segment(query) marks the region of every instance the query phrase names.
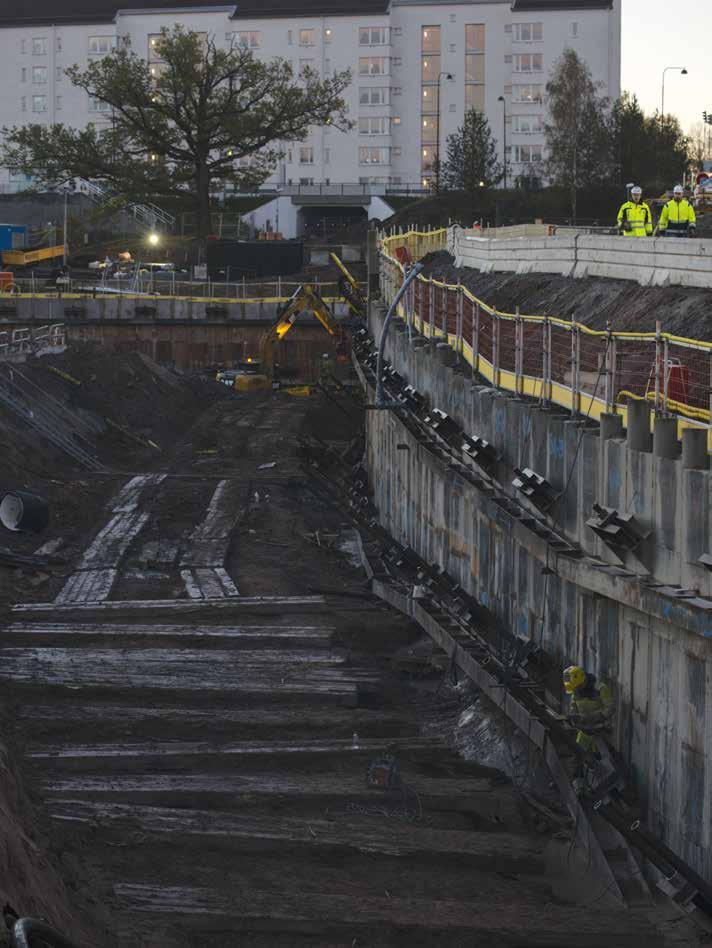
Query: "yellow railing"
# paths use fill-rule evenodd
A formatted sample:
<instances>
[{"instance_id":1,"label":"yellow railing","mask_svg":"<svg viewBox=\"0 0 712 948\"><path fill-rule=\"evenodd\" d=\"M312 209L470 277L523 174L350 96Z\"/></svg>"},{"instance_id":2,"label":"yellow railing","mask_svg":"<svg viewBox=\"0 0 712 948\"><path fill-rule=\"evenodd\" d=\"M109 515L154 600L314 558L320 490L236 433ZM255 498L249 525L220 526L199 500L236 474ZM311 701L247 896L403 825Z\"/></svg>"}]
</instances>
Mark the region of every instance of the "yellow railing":
<instances>
[{"instance_id":1,"label":"yellow railing","mask_svg":"<svg viewBox=\"0 0 712 948\"><path fill-rule=\"evenodd\" d=\"M712 342L685 338L662 332L624 332L592 329L584 324L555 317L498 311L464 286L420 275L399 305L398 315L415 331L426 337L448 342L475 372L497 387L542 400L598 420L604 412L619 413L627 423L627 400L645 398L653 409L679 416L678 427L708 427L712 449L711 407L712 397ZM425 232L411 231L381 237L381 286L386 301L394 299L409 260L417 261L427 253L447 248L448 231L444 229Z\"/></svg>"}]
</instances>

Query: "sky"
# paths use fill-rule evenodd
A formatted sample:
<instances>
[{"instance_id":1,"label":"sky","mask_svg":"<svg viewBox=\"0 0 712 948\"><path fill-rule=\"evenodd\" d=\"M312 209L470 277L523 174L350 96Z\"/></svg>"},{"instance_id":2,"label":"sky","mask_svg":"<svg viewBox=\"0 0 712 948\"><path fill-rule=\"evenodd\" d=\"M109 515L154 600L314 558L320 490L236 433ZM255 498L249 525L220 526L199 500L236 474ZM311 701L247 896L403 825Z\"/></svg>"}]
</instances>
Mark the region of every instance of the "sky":
<instances>
[{"instance_id":1,"label":"sky","mask_svg":"<svg viewBox=\"0 0 712 948\"><path fill-rule=\"evenodd\" d=\"M665 112L677 114L684 131L688 131L691 125L702 120L702 111L712 112L712 30L709 19L709 6L700 0L678 0L674 5L668 0L622 0L622 90L634 91L646 113L661 108L662 69L667 66L680 66L688 69L687 77L670 69L665 75Z\"/></svg>"}]
</instances>

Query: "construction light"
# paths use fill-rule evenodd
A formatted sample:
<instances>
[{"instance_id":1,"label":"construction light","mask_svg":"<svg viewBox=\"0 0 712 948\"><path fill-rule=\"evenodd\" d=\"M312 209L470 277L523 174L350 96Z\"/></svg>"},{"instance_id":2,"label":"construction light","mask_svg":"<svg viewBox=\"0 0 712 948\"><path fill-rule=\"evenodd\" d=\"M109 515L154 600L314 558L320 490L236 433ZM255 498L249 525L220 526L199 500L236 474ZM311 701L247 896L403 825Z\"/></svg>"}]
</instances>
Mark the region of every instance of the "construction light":
<instances>
[{"instance_id":1,"label":"construction light","mask_svg":"<svg viewBox=\"0 0 712 948\"><path fill-rule=\"evenodd\" d=\"M156 246L160 243L160 238L159 234L155 232L151 232L148 236L148 243L152 246Z\"/></svg>"},{"instance_id":2,"label":"construction light","mask_svg":"<svg viewBox=\"0 0 712 948\"><path fill-rule=\"evenodd\" d=\"M485 182L482 180L479 181L479 186L481 187L485 187Z\"/></svg>"}]
</instances>

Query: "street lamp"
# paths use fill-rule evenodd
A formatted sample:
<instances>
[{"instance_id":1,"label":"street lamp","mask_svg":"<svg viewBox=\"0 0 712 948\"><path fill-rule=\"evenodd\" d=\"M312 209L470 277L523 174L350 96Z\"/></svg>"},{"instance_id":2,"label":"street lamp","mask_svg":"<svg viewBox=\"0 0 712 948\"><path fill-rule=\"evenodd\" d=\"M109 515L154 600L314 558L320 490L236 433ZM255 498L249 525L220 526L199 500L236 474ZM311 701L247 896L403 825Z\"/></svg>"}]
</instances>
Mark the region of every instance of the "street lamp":
<instances>
[{"instance_id":1,"label":"street lamp","mask_svg":"<svg viewBox=\"0 0 712 948\"><path fill-rule=\"evenodd\" d=\"M674 67L670 66L664 68L662 74L661 108L661 121L665 116L664 107L665 75L668 70L679 71L683 76L688 74L686 67Z\"/></svg>"},{"instance_id":2,"label":"street lamp","mask_svg":"<svg viewBox=\"0 0 712 948\"><path fill-rule=\"evenodd\" d=\"M443 76L449 81L453 81L453 75L448 72L440 72L438 76L437 91L436 139L435 162L435 187L436 193L439 193L440 175L440 163L439 159L440 145L440 118L441 80Z\"/></svg>"},{"instance_id":3,"label":"street lamp","mask_svg":"<svg viewBox=\"0 0 712 948\"><path fill-rule=\"evenodd\" d=\"M154 247L158 245L160 240L159 234L155 232L151 232L148 236L147 240L150 245Z\"/></svg>"},{"instance_id":4,"label":"street lamp","mask_svg":"<svg viewBox=\"0 0 712 948\"><path fill-rule=\"evenodd\" d=\"M506 100L504 96L500 94L498 101L502 102L503 110L503 156L504 162L503 166L504 168L504 189L507 190L507 156L506 133Z\"/></svg>"}]
</instances>

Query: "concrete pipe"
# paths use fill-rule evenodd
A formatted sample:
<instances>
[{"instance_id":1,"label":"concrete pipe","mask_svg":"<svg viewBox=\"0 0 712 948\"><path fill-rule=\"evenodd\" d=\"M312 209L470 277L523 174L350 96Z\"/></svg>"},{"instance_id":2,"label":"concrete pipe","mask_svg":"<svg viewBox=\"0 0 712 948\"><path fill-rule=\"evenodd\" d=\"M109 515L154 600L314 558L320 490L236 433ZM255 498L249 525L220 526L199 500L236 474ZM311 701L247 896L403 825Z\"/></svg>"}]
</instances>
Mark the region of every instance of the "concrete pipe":
<instances>
[{"instance_id":1,"label":"concrete pipe","mask_svg":"<svg viewBox=\"0 0 712 948\"><path fill-rule=\"evenodd\" d=\"M682 434L682 464L684 469L707 470L709 466L708 439L707 429L697 428L684 428Z\"/></svg>"},{"instance_id":2,"label":"concrete pipe","mask_svg":"<svg viewBox=\"0 0 712 948\"><path fill-rule=\"evenodd\" d=\"M655 416L653 436L654 454L658 457L672 459L678 458L680 454L680 444L677 437L677 418L673 417L658 416Z\"/></svg>"},{"instance_id":3,"label":"concrete pipe","mask_svg":"<svg viewBox=\"0 0 712 948\"><path fill-rule=\"evenodd\" d=\"M629 449L644 452L650 452L651 448L650 421L650 410L646 399L628 401L627 410L627 441Z\"/></svg>"},{"instance_id":4,"label":"concrete pipe","mask_svg":"<svg viewBox=\"0 0 712 948\"><path fill-rule=\"evenodd\" d=\"M622 416L616 413L610 413L606 412L601 414L600 419L600 439L604 441L609 439L624 438L623 421Z\"/></svg>"}]
</instances>

